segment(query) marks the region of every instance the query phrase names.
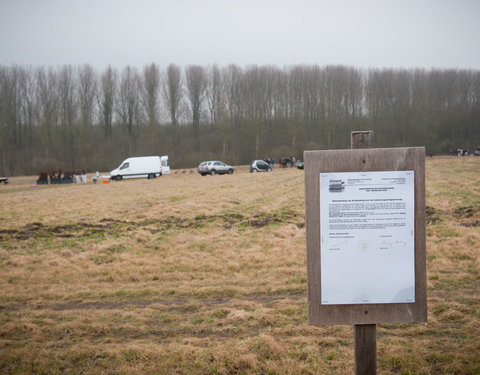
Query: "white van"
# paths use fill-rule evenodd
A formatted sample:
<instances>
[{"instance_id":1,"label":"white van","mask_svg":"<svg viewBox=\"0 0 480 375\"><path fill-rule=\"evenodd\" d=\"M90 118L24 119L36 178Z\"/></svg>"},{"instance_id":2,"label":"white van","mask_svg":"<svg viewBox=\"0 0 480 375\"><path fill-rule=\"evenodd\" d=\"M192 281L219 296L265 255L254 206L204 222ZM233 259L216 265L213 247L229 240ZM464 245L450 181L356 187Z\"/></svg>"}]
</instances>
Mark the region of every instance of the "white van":
<instances>
[{"instance_id":1,"label":"white van","mask_svg":"<svg viewBox=\"0 0 480 375\"><path fill-rule=\"evenodd\" d=\"M144 157L132 157L123 161L118 168L111 171L110 174L110 179L118 181L131 178L146 178L150 179L170 173L170 168L168 164L168 156L146 156Z\"/></svg>"}]
</instances>

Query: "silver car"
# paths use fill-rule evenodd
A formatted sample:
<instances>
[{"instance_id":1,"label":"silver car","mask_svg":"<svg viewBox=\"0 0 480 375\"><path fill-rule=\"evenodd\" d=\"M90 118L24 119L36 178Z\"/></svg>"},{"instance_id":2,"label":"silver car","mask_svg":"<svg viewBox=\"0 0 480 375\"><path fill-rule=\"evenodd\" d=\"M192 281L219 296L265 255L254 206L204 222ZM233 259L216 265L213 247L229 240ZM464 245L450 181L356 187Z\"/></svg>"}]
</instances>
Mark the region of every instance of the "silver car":
<instances>
[{"instance_id":1,"label":"silver car","mask_svg":"<svg viewBox=\"0 0 480 375\"><path fill-rule=\"evenodd\" d=\"M207 175L208 174L212 175L219 174L231 174L234 172L234 168L232 166L228 165L223 162L219 161L203 161L198 167L198 173L199 173L203 176Z\"/></svg>"}]
</instances>

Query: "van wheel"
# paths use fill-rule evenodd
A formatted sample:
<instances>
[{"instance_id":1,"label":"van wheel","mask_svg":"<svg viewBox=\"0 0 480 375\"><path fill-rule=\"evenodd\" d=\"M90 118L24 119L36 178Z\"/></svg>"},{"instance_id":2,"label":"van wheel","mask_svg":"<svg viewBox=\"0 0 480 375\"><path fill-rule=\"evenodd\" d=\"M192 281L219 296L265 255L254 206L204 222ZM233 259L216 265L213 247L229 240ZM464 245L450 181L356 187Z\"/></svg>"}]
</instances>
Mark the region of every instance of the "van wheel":
<instances>
[{"instance_id":1,"label":"van wheel","mask_svg":"<svg viewBox=\"0 0 480 375\"><path fill-rule=\"evenodd\" d=\"M234 170L233 172L233 169L229 169L228 174L233 174Z\"/></svg>"},{"instance_id":2,"label":"van wheel","mask_svg":"<svg viewBox=\"0 0 480 375\"><path fill-rule=\"evenodd\" d=\"M118 175L116 176L115 177L115 181L121 181L122 180L122 176Z\"/></svg>"},{"instance_id":3,"label":"van wheel","mask_svg":"<svg viewBox=\"0 0 480 375\"><path fill-rule=\"evenodd\" d=\"M150 179L151 179L155 178L155 174L154 174L150 173L152 174L148 174L147 178Z\"/></svg>"}]
</instances>

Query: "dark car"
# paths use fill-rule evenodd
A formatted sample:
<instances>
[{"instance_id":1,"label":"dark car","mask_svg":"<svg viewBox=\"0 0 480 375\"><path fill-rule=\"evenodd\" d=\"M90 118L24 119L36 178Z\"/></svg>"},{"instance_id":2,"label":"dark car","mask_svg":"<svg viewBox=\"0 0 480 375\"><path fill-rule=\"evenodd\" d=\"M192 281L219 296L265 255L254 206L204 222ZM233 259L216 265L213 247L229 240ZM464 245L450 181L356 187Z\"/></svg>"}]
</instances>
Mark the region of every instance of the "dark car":
<instances>
[{"instance_id":1,"label":"dark car","mask_svg":"<svg viewBox=\"0 0 480 375\"><path fill-rule=\"evenodd\" d=\"M250 163L250 167L249 169L251 173L260 172L268 172L272 171L272 168L270 164L262 160L255 160Z\"/></svg>"}]
</instances>

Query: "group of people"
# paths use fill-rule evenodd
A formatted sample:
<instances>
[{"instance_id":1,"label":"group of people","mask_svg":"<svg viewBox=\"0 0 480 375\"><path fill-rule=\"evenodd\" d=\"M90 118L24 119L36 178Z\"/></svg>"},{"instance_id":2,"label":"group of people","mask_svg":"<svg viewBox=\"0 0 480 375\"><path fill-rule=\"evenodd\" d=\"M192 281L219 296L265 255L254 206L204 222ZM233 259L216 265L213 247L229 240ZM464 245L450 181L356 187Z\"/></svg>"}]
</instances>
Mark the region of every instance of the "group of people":
<instances>
[{"instance_id":1,"label":"group of people","mask_svg":"<svg viewBox=\"0 0 480 375\"><path fill-rule=\"evenodd\" d=\"M39 173L39 177L37 181L37 185L52 184L74 183L72 182L80 183L78 182L86 183L86 175L84 170L80 171L73 171L69 170L65 171L59 170L49 172L43 171Z\"/></svg>"},{"instance_id":2,"label":"group of people","mask_svg":"<svg viewBox=\"0 0 480 375\"><path fill-rule=\"evenodd\" d=\"M297 161L295 157L282 157L279 161L280 168L294 167L296 165ZM275 160L269 157L267 158L266 158L263 160L273 167L275 166Z\"/></svg>"}]
</instances>

